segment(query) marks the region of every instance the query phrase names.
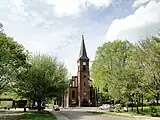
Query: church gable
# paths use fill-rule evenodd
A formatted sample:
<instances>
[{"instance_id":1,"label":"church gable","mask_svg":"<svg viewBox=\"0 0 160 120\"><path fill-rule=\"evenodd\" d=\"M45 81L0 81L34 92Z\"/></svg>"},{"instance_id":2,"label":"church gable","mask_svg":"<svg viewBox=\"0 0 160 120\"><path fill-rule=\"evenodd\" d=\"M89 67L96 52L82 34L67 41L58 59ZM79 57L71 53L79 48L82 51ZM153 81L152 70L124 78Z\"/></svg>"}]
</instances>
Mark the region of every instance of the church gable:
<instances>
[{"instance_id":1,"label":"church gable","mask_svg":"<svg viewBox=\"0 0 160 120\"><path fill-rule=\"evenodd\" d=\"M70 79L70 88L74 87L78 87L78 76L72 76L72 79Z\"/></svg>"}]
</instances>

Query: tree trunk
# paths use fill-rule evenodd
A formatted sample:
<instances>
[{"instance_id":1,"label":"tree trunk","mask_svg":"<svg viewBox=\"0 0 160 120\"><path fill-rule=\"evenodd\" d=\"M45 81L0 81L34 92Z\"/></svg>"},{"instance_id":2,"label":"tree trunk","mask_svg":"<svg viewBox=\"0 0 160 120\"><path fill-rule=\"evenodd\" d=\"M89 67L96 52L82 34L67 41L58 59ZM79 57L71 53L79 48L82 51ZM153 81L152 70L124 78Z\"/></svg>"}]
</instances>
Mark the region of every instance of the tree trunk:
<instances>
[{"instance_id":1,"label":"tree trunk","mask_svg":"<svg viewBox=\"0 0 160 120\"><path fill-rule=\"evenodd\" d=\"M139 108L139 103L137 99L136 109L137 107L137 114L139 114L139 109L138 106Z\"/></svg>"},{"instance_id":2,"label":"tree trunk","mask_svg":"<svg viewBox=\"0 0 160 120\"><path fill-rule=\"evenodd\" d=\"M32 103L32 108L30 109L34 109L35 104L35 100L33 100Z\"/></svg>"},{"instance_id":3,"label":"tree trunk","mask_svg":"<svg viewBox=\"0 0 160 120\"><path fill-rule=\"evenodd\" d=\"M128 111L128 103L126 103L127 113Z\"/></svg>"},{"instance_id":4,"label":"tree trunk","mask_svg":"<svg viewBox=\"0 0 160 120\"><path fill-rule=\"evenodd\" d=\"M156 100L156 104L159 105L159 93L157 93Z\"/></svg>"},{"instance_id":5,"label":"tree trunk","mask_svg":"<svg viewBox=\"0 0 160 120\"><path fill-rule=\"evenodd\" d=\"M131 109L133 112L133 107L134 107L133 103L133 99L132 101L132 109Z\"/></svg>"},{"instance_id":6,"label":"tree trunk","mask_svg":"<svg viewBox=\"0 0 160 120\"><path fill-rule=\"evenodd\" d=\"M40 99L38 102L37 100L38 107L38 111L42 110L41 109L41 105L42 101Z\"/></svg>"},{"instance_id":7,"label":"tree trunk","mask_svg":"<svg viewBox=\"0 0 160 120\"><path fill-rule=\"evenodd\" d=\"M141 110L143 113L143 94L142 97L142 103Z\"/></svg>"},{"instance_id":8,"label":"tree trunk","mask_svg":"<svg viewBox=\"0 0 160 120\"><path fill-rule=\"evenodd\" d=\"M64 104L65 100L65 91L63 91L63 109L65 106L65 102Z\"/></svg>"}]
</instances>

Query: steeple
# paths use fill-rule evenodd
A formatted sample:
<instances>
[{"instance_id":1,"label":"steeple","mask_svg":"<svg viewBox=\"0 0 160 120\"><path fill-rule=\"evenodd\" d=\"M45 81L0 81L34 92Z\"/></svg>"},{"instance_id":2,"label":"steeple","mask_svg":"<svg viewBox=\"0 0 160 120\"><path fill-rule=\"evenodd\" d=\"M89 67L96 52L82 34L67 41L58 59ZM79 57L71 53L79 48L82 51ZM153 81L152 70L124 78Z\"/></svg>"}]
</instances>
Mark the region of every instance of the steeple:
<instances>
[{"instance_id":1,"label":"steeple","mask_svg":"<svg viewBox=\"0 0 160 120\"><path fill-rule=\"evenodd\" d=\"M80 50L79 59L87 59L88 61L89 57L88 59L87 54L84 41L84 35L82 35L82 39L81 48Z\"/></svg>"}]
</instances>

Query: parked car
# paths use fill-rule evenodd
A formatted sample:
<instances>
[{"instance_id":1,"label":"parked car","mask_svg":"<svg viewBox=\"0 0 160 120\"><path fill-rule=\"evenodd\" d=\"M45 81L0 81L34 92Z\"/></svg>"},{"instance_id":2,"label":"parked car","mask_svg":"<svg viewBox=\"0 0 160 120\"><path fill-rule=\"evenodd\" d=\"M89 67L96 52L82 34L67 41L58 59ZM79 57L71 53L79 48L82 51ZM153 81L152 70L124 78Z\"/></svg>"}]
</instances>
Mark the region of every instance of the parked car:
<instances>
[{"instance_id":1,"label":"parked car","mask_svg":"<svg viewBox=\"0 0 160 120\"><path fill-rule=\"evenodd\" d=\"M61 110L60 109L58 105L54 105L53 108L53 110L57 111Z\"/></svg>"},{"instance_id":2,"label":"parked car","mask_svg":"<svg viewBox=\"0 0 160 120\"><path fill-rule=\"evenodd\" d=\"M106 110L110 108L112 106L108 104L103 104L103 105L99 107L99 109L104 110Z\"/></svg>"}]
</instances>

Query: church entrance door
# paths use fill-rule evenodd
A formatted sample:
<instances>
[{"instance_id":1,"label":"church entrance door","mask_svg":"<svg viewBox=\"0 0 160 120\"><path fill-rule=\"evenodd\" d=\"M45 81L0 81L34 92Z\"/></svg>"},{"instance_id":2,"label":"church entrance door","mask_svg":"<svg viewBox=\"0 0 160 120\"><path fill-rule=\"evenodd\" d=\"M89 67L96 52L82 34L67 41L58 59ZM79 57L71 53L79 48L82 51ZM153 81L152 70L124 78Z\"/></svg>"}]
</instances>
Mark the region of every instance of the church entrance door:
<instances>
[{"instance_id":1,"label":"church entrance door","mask_svg":"<svg viewBox=\"0 0 160 120\"><path fill-rule=\"evenodd\" d=\"M82 106L84 107L88 107L89 105L88 101L85 99L83 99Z\"/></svg>"}]
</instances>

